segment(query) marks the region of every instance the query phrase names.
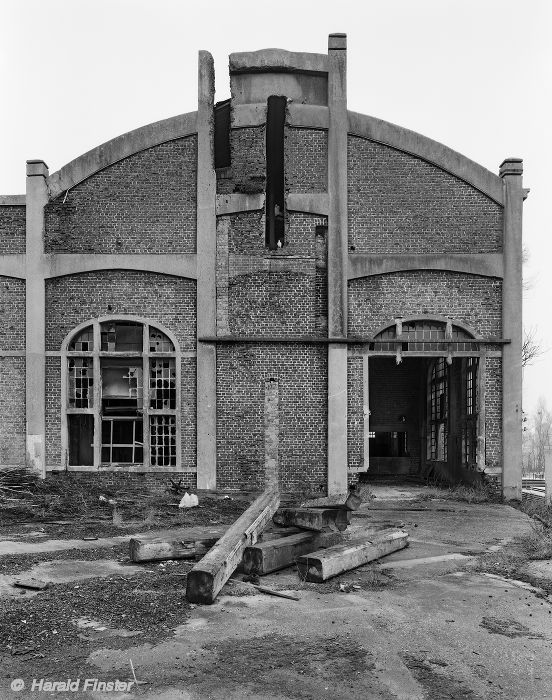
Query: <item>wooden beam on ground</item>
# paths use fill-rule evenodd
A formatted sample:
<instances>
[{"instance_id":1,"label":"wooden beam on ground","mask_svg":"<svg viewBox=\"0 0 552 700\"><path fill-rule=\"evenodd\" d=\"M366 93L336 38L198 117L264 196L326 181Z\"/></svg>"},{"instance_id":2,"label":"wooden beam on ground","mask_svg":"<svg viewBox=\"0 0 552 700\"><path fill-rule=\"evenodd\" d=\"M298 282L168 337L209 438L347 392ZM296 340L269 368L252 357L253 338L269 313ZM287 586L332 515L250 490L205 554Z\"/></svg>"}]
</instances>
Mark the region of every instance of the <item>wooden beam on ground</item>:
<instances>
[{"instance_id":1,"label":"wooden beam on ground","mask_svg":"<svg viewBox=\"0 0 552 700\"><path fill-rule=\"evenodd\" d=\"M408 533L402 530L387 530L378 533L369 539L364 538L352 540L344 544L338 545L299 557L297 561L299 575L301 579L310 582L322 582L346 571L353 569L380 558L390 553L406 547L408 543Z\"/></svg>"},{"instance_id":2,"label":"wooden beam on ground","mask_svg":"<svg viewBox=\"0 0 552 700\"><path fill-rule=\"evenodd\" d=\"M334 531L345 531L349 521L347 516L348 511L336 508L313 508L315 509L297 507L299 508L285 508L281 509L275 514L273 519L276 524L289 527L293 526L315 531L322 531L326 529L330 529Z\"/></svg>"},{"instance_id":3,"label":"wooden beam on ground","mask_svg":"<svg viewBox=\"0 0 552 700\"><path fill-rule=\"evenodd\" d=\"M217 542L218 537L210 537L190 541L177 538L168 540L163 538L143 537L145 538L131 538L129 545L130 561L137 562L160 561L178 559L192 559L204 556L211 547Z\"/></svg>"},{"instance_id":4,"label":"wooden beam on ground","mask_svg":"<svg viewBox=\"0 0 552 700\"><path fill-rule=\"evenodd\" d=\"M278 508L280 500L278 491L274 488L270 488L257 498L226 532L204 557L195 565L188 575L186 597L190 602L212 604L219 592L241 561L245 547L256 543L259 536Z\"/></svg>"},{"instance_id":5,"label":"wooden beam on ground","mask_svg":"<svg viewBox=\"0 0 552 700\"><path fill-rule=\"evenodd\" d=\"M362 502L361 496L353 492L336 494L306 501L301 504L301 507L316 508L339 508L354 511L358 509Z\"/></svg>"},{"instance_id":6,"label":"wooden beam on ground","mask_svg":"<svg viewBox=\"0 0 552 700\"><path fill-rule=\"evenodd\" d=\"M277 539L256 544L245 549L243 557L243 569L246 574L255 573L262 575L293 565L299 556L315 551L323 547L330 547L343 541L343 535L338 532L327 532L317 533L304 531L300 533Z\"/></svg>"}]
</instances>

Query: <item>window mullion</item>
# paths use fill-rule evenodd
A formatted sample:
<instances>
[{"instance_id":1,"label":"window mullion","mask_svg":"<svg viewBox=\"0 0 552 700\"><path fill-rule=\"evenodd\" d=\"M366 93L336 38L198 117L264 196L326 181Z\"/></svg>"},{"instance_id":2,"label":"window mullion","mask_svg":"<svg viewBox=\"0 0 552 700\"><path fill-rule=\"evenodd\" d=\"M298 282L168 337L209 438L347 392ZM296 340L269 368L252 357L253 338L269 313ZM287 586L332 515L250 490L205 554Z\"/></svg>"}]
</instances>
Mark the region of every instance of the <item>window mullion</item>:
<instances>
[{"instance_id":1,"label":"window mullion","mask_svg":"<svg viewBox=\"0 0 552 700\"><path fill-rule=\"evenodd\" d=\"M100 357L100 325L98 321L93 321L93 397L94 419L94 439L93 443L94 461L94 467L98 470L101 463L102 427L101 416L101 380Z\"/></svg>"},{"instance_id":2,"label":"window mullion","mask_svg":"<svg viewBox=\"0 0 552 700\"><path fill-rule=\"evenodd\" d=\"M144 323L143 326L143 414L143 463L144 469L150 469L150 389L149 344L150 328L148 323Z\"/></svg>"}]
</instances>

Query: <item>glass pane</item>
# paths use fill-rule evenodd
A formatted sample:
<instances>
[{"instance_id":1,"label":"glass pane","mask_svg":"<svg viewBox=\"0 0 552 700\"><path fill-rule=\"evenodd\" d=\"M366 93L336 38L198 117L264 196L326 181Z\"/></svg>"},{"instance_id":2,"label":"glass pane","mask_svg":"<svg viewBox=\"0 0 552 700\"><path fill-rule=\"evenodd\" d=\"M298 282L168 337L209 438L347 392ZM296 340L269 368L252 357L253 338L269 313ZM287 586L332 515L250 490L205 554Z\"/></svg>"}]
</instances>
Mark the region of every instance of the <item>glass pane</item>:
<instances>
[{"instance_id":1,"label":"glass pane","mask_svg":"<svg viewBox=\"0 0 552 700\"><path fill-rule=\"evenodd\" d=\"M166 358L162 359L150 359L150 407L155 410L176 409L176 379L175 362L174 358Z\"/></svg>"},{"instance_id":2,"label":"glass pane","mask_svg":"<svg viewBox=\"0 0 552 700\"><path fill-rule=\"evenodd\" d=\"M151 466L161 467L165 466L176 466L176 420L174 416L152 415L150 418L150 458Z\"/></svg>"},{"instance_id":3,"label":"glass pane","mask_svg":"<svg viewBox=\"0 0 552 700\"><path fill-rule=\"evenodd\" d=\"M143 348L143 325L138 323L123 321L110 321L101 324L100 330L101 340L101 350L105 352L142 352Z\"/></svg>"},{"instance_id":4,"label":"glass pane","mask_svg":"<svg viewBox=\"0 0 552 700\"><path fill-rule=\"evenodd\" d=\"M76 335L74 337L69 344L68 350L72 352L89 352L93 351L93 327L89 326Z\"/></svg>"},{"instance_id":5,"label":"glass pane","mask_svg":"<svg viewBox=\"0 0 552 700\"><path fill-rule=\"evenodd\" d=\"M162 352L174 352L174 346L170 339L163 333L160 330L150 327L149 338L149 350L151 353Z\"/></svg>"},{"instance_id":6,"label":"glass pane","mask_svg":"<svg viewBox=\"0 0 552 700\"><path fill-rule=\"evenodd\" d=\"M68 358L68 404L70 408L93 408L93 358Z\"/></svg>"}]
</instances>

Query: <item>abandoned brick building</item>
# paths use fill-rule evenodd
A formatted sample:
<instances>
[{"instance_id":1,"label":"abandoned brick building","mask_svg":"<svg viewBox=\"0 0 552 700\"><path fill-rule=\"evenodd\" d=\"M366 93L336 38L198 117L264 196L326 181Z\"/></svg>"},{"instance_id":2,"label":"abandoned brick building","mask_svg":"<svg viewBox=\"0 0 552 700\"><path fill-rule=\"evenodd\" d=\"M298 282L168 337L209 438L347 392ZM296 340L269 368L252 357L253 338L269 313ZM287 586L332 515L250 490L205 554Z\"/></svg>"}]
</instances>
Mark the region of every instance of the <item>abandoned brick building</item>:
<instances>
[{"instance_id":1,"label":"abandoned brick building","mask_svg":"<svg viewBox=\"0 0 552 700\"><path fill-rule=\"evenodd\" d=\"M142 480L151 488L176 476L196 488L256 488L277 477L284 492L315 490L337 492L363 474L415 475L472 481L483 471L501 483L506 498L520 496L521 458L521 253L522 161L505 159L498 176L437 142L382 120L346 110L346 36L331 34L327 54L308 54L272 49L230 55L231 99L215 105L212 56L199 52L199 109L134 130L94 149L50 175L43 160L27 161L27 195L0 197L0 294L3 323L0 328L0 465L27 464L42 474L70 471L82 478L117 483Z\"/></svg>"}]
</instances>

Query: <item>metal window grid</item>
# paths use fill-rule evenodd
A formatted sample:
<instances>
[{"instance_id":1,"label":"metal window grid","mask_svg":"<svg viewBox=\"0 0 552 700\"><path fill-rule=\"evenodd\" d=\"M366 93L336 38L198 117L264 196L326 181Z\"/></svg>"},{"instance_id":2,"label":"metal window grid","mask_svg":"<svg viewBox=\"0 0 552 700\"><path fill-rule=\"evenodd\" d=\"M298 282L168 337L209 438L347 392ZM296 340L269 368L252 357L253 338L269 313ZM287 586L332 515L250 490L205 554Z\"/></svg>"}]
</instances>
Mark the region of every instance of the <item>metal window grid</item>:
<instances>
[{"instance_id":1,"label":"metal window grid","mask_svg":"<svg viewBox=\"0 0 552 700\"><path fill-rule=\"evenodd\" d=\"M93 407L93 386L94 382L93 375L93 362L92 358L84 358L72 357L68 359L68 404L70 408L83 408L87 409Z\"/></svg>"}]
</instances>

